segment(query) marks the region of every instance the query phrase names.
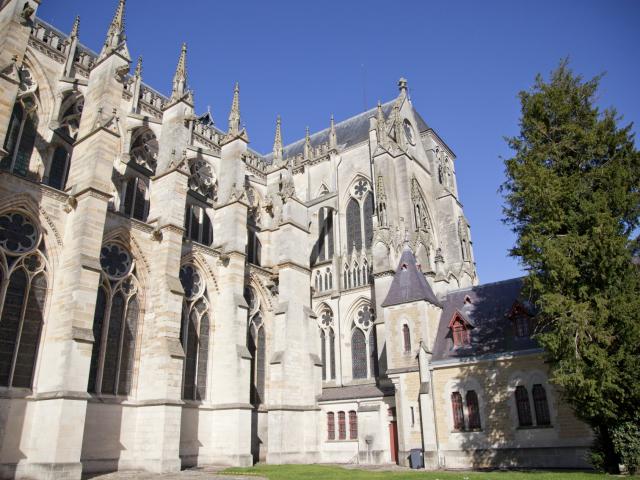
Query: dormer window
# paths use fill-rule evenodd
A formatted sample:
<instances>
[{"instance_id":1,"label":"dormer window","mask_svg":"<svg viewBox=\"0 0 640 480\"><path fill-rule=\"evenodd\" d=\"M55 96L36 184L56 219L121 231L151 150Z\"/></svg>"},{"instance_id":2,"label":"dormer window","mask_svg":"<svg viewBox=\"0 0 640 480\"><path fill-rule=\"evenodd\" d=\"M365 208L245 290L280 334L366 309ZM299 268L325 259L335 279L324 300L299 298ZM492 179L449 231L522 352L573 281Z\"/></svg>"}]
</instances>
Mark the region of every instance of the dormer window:
<instances>
[{"instance_id":1,"label":"dormer window","mask_svg":"<svg viewBox=\"0 0 640 480\"><path fill-rule=\"evenodd\" d=\"M454 348L461 347L469 346L471 344L470 331L472 327L462 316L459 312L456 312L449 325L453 341Z\"/></svg>"},{"instance_id":2,"label":"dormer window","mask_svg":"<svg viewBox=\"0 0 640 480\"><path fill-rule=\"evenodd\" d=\"M532 320L525 308L520 302L515 302L507 316L513 321L514 335L519 338L529 338L531 335Z\"/></svg>"}]
</instances>

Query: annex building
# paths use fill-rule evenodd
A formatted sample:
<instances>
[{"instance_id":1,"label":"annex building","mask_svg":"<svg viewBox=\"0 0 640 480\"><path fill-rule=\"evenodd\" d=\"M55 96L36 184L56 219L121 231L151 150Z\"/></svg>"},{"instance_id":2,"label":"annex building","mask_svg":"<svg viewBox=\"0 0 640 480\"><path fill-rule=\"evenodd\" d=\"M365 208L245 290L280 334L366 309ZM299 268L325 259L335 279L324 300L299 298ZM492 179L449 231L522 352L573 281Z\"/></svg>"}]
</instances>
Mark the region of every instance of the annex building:
<instances>
[{"instance_id":1,"label":"annex building","mask_svg":"<svg viewBox=\"0 0 640 480\"><path fill-rule=\"evenodd\" d=\"M346 120L327 119L327 128L283 146L280 119L276 121L273 151L265 155L252 150L241 122L239 87L231 92L227 131L215 127L210 113L198 114L187 84L187 49L182 48L168 98L144 83L141 61L132 63L125 38L124 0L120 0L99 55L80 44L78 19L69 36L35 17L40 0L1 0L0 5L0 451L0 478L80 479L81 473L133 469L166 472L194 465L272 463L407 463L411 449L423 451L426 468L513 467L583 467L592 432L576 419L549 381L541 350L532 339L531 305L520 296L521 280L478 285L470 229L456 190L455 154L413 107L401 78L397 97Z\"/></svg>"}]
</instances>

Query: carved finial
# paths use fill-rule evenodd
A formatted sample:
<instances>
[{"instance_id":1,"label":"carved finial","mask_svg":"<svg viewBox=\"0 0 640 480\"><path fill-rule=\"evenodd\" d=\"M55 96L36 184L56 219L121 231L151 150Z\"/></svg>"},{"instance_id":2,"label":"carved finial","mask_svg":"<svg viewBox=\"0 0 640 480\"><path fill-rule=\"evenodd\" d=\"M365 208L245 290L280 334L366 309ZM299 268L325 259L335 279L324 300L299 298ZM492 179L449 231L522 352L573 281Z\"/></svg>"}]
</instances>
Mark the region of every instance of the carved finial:
<instances>
[{"instance_id":1,"label":"carved finial","mask_svg":"<svg viewBox=\"0 0 640 480\"><path fill-rule=\"evenodd\" d=\"M401 77L398 82L399 91L402 93L406 93L408 87L407 80L403 77Z\"/></svg>"},{"instance_id":2,"label":"carved finial","mask_svg":"<svg viewBox=\"0 0 640 480\"><path fill-rule=\"evenodd\" d=\"M229 116L228 134L234 136L239 134L241 130L241 121L239 101L239 85L236 81L234 92L232 104Z\"/></svg>"},{"instance_id":3,"label":"carved finial","mask_svg":"<svg viewBox=\"0 0 640 480\"><path fill-rule=\"evenodd\" d=\"M119 0L119 3L113 19L109 27L103 49L101 53L100 58L107 56L111 52L121 49L126 40L125 29L125 19L124 15L125 5L125 0ZM128 51L125 49L126 56L128 57Z\"/></svg>"},{"instance_id":4,"label":"carved finial","mask_svg":"<svg viewBox=\"0 0 640 480\"><path fill-rule=\"evenodd\" d=\"M386 142L386 122L381 102L378 100L376 117L377 129L377 139L379 145L384 145Z\"/></svg>"},{"instance_id":5,"label":"carved finial","mask_svg":"<svg viewBox=\"0 0 640 480\"><path fill-rule=\"evenodd\" d=\"M77 16L76 17L73 24L72 29L70 33L70 38L77 38L79 34L79 30L80 18L81 17Z\"/></svg>"},{"instance_id":6,"label":"carved finial","mask_svg":"<svg viewBox=\"0 0 640 480\"><path fill-rule=\"evenodd\" d=\"M312 148L311 144L309 127L307 126L305 130L305 137L304 154L304 158L307 159L311 158Z\"/></svg>"},{"instance_id":7,"label":"carved finial","mask_svg":"<svg viewBox=\"0 0 640 480\"><path fill-rule=\"evenodd\" d=\"M282 160L283 150L281 131L281 119L280 115L277 116L276 129L273 150L273 154L274 160Z\"/></svg>"},{"instance_id":8,"label":"carved finial","mask_svg":"<svg viewBox=\"0 0 640 480\"><path fill-rule=\"evenodd\" d=\"M134 76L137 78L141 78L142 70L142 63L143 57L141 56L139 56L137 62L135 71Z\"/></svg>"},{"instance_id":9,"label":"carved finial","mask_svg":"<svg viewBox=\"0 0 640 480\"><path fill-rule=\"evenodd\" d=\"M334 115L332 114L331 113L330 125L329 146L332 150L337 148L337 137L335 127Z\"/></svg>"},{"instance_id":10,"label":"carved finial","mask_svg":"<svg viewBox=\"0 0 640 480\"><path fill-rule=\"evenodd\" d=\"M172 94L172 100L176 100L180 99L186 95L187 91L186 60L187 48L186 43L183 43L179 59L173 81Z\"/></svg>"}]
</instances>

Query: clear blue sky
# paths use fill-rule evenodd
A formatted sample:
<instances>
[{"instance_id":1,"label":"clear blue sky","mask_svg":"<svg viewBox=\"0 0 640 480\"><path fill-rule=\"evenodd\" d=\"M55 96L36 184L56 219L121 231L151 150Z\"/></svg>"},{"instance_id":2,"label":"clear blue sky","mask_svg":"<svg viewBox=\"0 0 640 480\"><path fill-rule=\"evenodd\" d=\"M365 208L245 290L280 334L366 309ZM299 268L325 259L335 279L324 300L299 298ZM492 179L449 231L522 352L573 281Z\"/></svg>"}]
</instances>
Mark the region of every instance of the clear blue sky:
<instances>
[{"instance_id":1,"label":"clear blue sky","mask_svg":"<svg viewBox=\"0 0 640 480\"><path fill-rule=\"evenodd\" d=\"M126 19L128 43L133 58L144 55L144 81L164 93L168 93L182 41L189 44L188 70L190 86L195 90L196 108L201 113L210 105L216 124L225 130L234 81L241 82L241 112L254 148L262 153L271 151L276 114L282 114L284 142L288 143L302 137L307 124L313 132L326 127L332 112L339 121L363 110L363 77L367 108L395 96L398 77L407 77L414 106L456 153L459 194L471 226L480 280L487 283L521 274L517 261L506 255L515 238L500 221L502 200L496 191L504 178L501 158L510 154L502 137L517 134L519 113L518 91L530 87L537 72L548 74L565 55L570 57L573 69L588 78L607 71L600 90L600 106L615 106L627 122L640 123L640 0L565 1L445 1L407 0L400 2L377 0L274 1L152 0L128 0ZM117 0L44 0L37 15L68 33L76 13L81 16L80 41L99 51Z\"/></svg>"}]
</instances>

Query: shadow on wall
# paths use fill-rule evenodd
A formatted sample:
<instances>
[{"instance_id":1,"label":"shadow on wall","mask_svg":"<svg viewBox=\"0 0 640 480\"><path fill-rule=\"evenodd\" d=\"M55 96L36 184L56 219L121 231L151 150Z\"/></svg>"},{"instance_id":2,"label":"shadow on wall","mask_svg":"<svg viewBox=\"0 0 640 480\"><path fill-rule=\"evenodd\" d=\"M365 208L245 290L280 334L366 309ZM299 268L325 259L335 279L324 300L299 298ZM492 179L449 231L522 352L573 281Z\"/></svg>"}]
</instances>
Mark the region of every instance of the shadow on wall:
<instances>
[{"instance_id":1,"label":"shadow on wall","mask_svg":"<svg viewBox=\"0 0 640 480\"><path fill-rule=\"evenodd\" d=\"M181 467L183 469L197 466L201 448L203 446L199 439L199 430L200 410L197 405L182 406L181 415L180 444L180 449L179 453L181 461Z\"/></svg>"},{"instance_id":2,"label":"shadow on wall","mask_svg":"<svg viewBox=\"0 0 640 480\"><path fill-rule=\"evenodd\" d=\"M84 473L110 472L118 470L121 454L127 449L120 441L122 433L123 417L126 408L117 403L109 404L89 400L87 404L81 455L81 461ZM135 429L135 422L132 418L131 425ZM129 412L134 414L133 409L129 408Z\"/></svg>"}]
</instances>

